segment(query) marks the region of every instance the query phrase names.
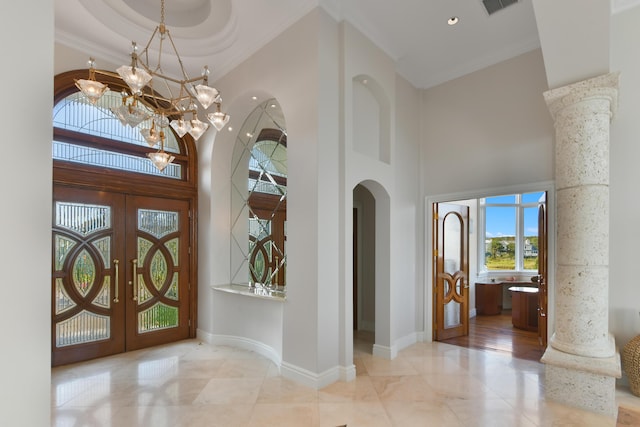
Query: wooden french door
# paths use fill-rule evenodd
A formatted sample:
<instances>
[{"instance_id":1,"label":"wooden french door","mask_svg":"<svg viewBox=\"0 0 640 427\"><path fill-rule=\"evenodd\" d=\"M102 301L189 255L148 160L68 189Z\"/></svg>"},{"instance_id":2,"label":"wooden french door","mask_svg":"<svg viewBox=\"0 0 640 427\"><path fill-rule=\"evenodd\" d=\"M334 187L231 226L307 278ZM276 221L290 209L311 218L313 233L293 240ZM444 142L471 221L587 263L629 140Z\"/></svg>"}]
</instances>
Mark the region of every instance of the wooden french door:
<instances>
[{"instance_id":1,"label":"wooden french door","mask_svg":"<svg viewBox=\"0 0 640 427\"><path fill-rule=\"evenodd\" d=\"M547 281L548 277L547 270L548 261L547 250L547 245L548 233L546 203L540 203L538 209L538 299L538 336L540 345L546 348L547 342L547 334L548 320L547 316L548 302L548 288Z\"/></svg>"},{"instance_id":2,"label":"wooden french door","mask_svg":"<svg viewBox=\"0 0 640 427\"><path fill-rule=\"evenodd\" d=\"M434 276L433 280L434 302L434 340L442 340L469 334L469 261L468 257L469 251L469 210L468 206L442 203L435 203L433 207Z\"/></svg>"},{"instance_id":3,"label":"wooden french door","mask_svg":"<svg viewBox=\"0 0 640 427\"><path fill-rule=\"evenodd\" d=\"M106 192L74 189L55 186L53 204L52 345L52 365L59 365L108 355L178 340L189 337L189 285L190 270L189 256L190 236L189 201L137 196Z\"/></svg>"}]
</instances>

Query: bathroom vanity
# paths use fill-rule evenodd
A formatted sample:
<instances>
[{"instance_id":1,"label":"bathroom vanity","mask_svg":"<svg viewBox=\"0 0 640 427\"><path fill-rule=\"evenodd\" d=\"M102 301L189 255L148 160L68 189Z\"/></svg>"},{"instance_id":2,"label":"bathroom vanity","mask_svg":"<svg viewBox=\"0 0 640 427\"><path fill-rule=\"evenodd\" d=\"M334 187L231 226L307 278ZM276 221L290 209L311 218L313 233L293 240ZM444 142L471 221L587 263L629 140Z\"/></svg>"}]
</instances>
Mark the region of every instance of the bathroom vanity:
<instances>
[{"instance_id":1,"label":"bathroom vanity","mask_svg":"<svg viewBox=\"0 0 640 427\"><path fill-rule=\"evenodd\" d=\"M477 315L497 315L501 314L503 306L503 295L502 282L476 282L475 290L476 300L476 311Z\"/></svg>"},{"instance_id":2,"label":"bathroom vanity","mask_svg":"<svg viewBox=\"0 0 640 427\"><path fill-rule=\"evenodd\" d=\"M538 327L538 288L529 286L513 286L508 288L512 295L512 323L515 328L531 331L537 331Z\"/></svg>"}]
</instances>

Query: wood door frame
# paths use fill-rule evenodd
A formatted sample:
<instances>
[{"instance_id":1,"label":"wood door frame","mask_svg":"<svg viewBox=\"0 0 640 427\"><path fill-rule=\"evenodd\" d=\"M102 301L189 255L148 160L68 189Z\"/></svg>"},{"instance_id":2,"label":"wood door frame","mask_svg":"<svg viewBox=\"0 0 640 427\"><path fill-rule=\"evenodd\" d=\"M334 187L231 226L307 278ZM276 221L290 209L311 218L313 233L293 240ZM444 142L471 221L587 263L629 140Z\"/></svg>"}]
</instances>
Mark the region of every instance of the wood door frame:
<instances>
[{"instance_id":1,"label":"wood door frame","mask_svg":"<svg viewBox=\"0 0 640 427\"><path fill-rule=\"evenodd\" d=\"M547 234L551 237L548 241L547 250L548 263L547 267L548 283L548 309L547 313L548 325L548 333L550 337L554 327L555 315L554 311L555 269L555 218L555 184L552 180L535 183L492 188L483 190L472 190L426 196L424 207L424 246L425 250L424 259L423 283L424 288L423 303L425 307L423 311L424 334L425 340L433 340L433 327L434 305L432 288L433 266L433 250L432 246L433 232L432 227L433 219L432 204L437 203L450 202L488 197L498 194L524 193L540 191L547 191Z\"/></svg>"}]
</instances>

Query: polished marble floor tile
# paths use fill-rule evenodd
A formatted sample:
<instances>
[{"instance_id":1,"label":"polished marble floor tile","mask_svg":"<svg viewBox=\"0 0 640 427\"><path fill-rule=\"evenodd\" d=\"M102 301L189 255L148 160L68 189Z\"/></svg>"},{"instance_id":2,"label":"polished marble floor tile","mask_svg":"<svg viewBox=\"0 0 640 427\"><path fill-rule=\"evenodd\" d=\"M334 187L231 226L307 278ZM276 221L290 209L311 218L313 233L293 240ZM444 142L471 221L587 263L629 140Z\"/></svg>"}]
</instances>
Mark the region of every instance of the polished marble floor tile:
<instances>
[{"instance_id":1,"label":"polished marble floor tile","mask_svg":"<svg viewBox=\"0 0 640 427\"><path fill-rule=\"evenodd\" d=\"M616 427L616 419L547 401L544 394L544 366L537 362L514 358L504 353L471 349L440 343L418 343L399 352L398 357L390 361L372 356L370 337L359 337L354 346L355 380L348 382L337 382L319 390L309 388L282 377L273 363L252 352L226 346L213 346L197 340L190 340L52 369L51 392L52 426L57 427L161 427L165 426L178 427L337 427L397 427L428 426L449 427L534 427L539 426ZM640 410L640 398L631 395L627 389L619 388L616 399L623 406Z\"/></svg>"}]
</instances>

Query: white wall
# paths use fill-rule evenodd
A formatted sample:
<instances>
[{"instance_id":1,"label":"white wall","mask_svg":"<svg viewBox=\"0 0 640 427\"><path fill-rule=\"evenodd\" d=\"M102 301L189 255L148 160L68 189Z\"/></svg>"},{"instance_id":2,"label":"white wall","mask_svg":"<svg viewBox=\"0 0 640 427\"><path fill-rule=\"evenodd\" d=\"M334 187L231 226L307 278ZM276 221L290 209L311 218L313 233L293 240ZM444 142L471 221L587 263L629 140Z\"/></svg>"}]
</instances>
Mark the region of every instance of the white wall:
<instances>
[{"instance_id":1,"label":"white wall","mask_svg":"<svg viewBox=\"0 0 640 427\"><path fill-rule=\"evenodd\" d=\"M555 88L600 75L608 72L609 62L610 12L612 0L565 0L561 1L551 0L533 0L533 5L536 17L538 32L544 57L544 61L549 88Z\"/></svg>"},{"instance_id":2,"label":"white wall","mask_svg":"<svg viewBox=\"0 0 640 427\"><path fill-rule=\"evenodd\" d=\"M640 183L640 169L637 164L640 157L640 121L638 117L640 110L640 57L638 53L638 42L640 38L640 6L612 16L611 35L611 71L620 71L619 103L618 110L611 123L610 153L610 233L609 318L610 330L616 338L616 344L621 349L634 336L640 334L640 288L637 269L640 237L640 197L638 197L638 183Z\"/></svg>"},{"instance_id":3,"label":"white wall","mask_svg":"<svg viewBox=\"0 0 640 427\"><path fill-rule=\"evenodd\" d=\"M542 95L547 88L541 51L535 50L512 59L424 91L422 117L422 161L425 177L425 195L433 195L502 187L553 180L554 170L554 131L553 124Z\"/></svg>"},{"instance_id":4,"label":"white wall","mask_svg":"<svg viewBox=\"0 0 640 427\"><path fill-rule=\"evenodd\" d=\"M395 336L402 340L411 340L411 335L417 333L431 335L431 331L425 331L423 319L424 303L424 227L424 203L421 195L420 162L421 139L420 134L420 92L400 76L396 76L395 87L395 147L394 191L395 197L392 201L395 212L392 235L393 253L398 266L392 278L392 286L399 289L396 307L397 320ZM417 336L418 342L423 337Z\"/></svg>"},{"instance_id":5,"label":"white wall","mask_svg":"<svg viewBox=\"0 0 640 427\"><path fill-rule=\"evenodd\" d=\"M8 122L2 146L6 158L0 170L3 203L0 218L3 225L0 264L3 275L1 288L4 300L0 314L2 348L0 370L0 426L46 426L50 425L51 283L51 238L52 162L51 158L53 73L53 2L40 0L35 2L1 2L0 15L4 17L0 32L3 42L4 65L0 70L0 77L5 84L3 90L5 98L0 110Z\"/></svg>"},{"instance_id":6,"label":"white wall","mask_svg":"<svg viewBox=\"0 0 640 427\"><path fill-rule=\"evenodd\" d=\"M251 339L273 345L274 329L282 338L281 348L285 375L313 375L337 363L338 282L337 273L337 219L321 214L319 163L322 156L338 157L329 146L337 144L336 129L337 116L323 118L323 132L333 133L334 137L320 143L319 118L318 111L321 107L319 69L320 42L317 36L327 17L316 10L288 29L215 84L221 91L232 118L230 124L237 130L253 107L267 96L276 98L282 108L287 125L288 141L287 264L287 301L281 305L259 300L272 309L281 311L282 321L276 324L262 323L254 330ZM219 335L233 334L242 329L241 323L255 324L261 320L248 311L240 313L224 303L212 304L213 299L222 300L239 297L211 291L208 286L229 283L229 184L231 156L235 132L219 132L214 143L208 142L211 151L200 151L201 163L210 163L207 175L202 175L201 189L211 188L211 198L201 205L199 220L202 225L200 231L200 327L204 333ZM328 180L323 184L330 185L332 177L338 178L334 167L325 162L321 178ZM334 184L330 192L334 198L323 205L333 207L329 212L335 212L337 192ZM330 335L330 339L320 345L320 334ZM338 93L336 81L329 83L333 92ZM250 97L257 93L260 99L251 102ZM323 304L319 300L328 296L331 301ZM337 112L335 100L331 109ZM337 76L337 63L333 73ZM335 240L322 243L327 238ZM328 256L335 259L324 260Z\"/></svg>"}]
</instances>

